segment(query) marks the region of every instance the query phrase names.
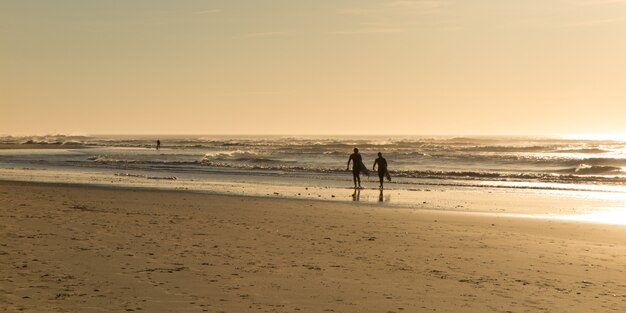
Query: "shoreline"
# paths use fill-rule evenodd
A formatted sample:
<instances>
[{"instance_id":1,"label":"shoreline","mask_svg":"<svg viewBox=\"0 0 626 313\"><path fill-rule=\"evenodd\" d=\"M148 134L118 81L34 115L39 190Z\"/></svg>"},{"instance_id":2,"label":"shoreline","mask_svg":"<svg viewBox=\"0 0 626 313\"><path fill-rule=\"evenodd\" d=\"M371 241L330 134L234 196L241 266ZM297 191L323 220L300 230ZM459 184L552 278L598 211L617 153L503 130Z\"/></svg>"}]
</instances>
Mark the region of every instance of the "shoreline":
<instances>
[{"instance_id":1,"label":"shoreline","mask_svg":"<svg viewBox=\"0 0 626 313\"><path fill-rule=\"evenodd\" d=\"M0 256L0 305L10 310L63 312L70 311L220 312L267 311L404 312L441 311L485 312L524 311L613 312L626 306L626 285L618 278L626 276L626 267L620 260L626 258L626 234L621 226L549 220L538 220L384 207L351 203L142 190L2 181L0 185L0 232L3 238Z\"/></svg>"},{"instance_id":2,"label":"shoreline","mask_svg":"<svg viewBox=\"0 0 626 313\"><path fill-rule=\"evenodd\" d=\"M499 188L490 189L483 187L476 189L469 187L455 190L445 189L440 186L432 186L419 190L385 189L383 198L378 188L366 188L357 191L359 196L355 197L355 189L348 187L309 186L298 184L291 185L266 183L237 182L229 178L210 181L176 180L158 180L133 177L124 177L126 184L115 175L115 181L109 176L91 172L89 178L69 180L73 178L65 173L33 169L20 169L20 173L32 172L30 178L22 173L20 176L0 178L0 182L44 184L84 188L105 188L109 189L175 192L179 191L196 194L252 197L250 198L307 201L347 204L346 203L389 209L402 209L482 215L502 216L535 220L547 219L584 222L594 224L626 226L626 216L622 207L626 198L623 194L614 192L590 191L583 193L576 191L527 190L521 189L503 190ZM12 173L10 171L0 169L0 173Z\"/></svg>"}]
</instances>

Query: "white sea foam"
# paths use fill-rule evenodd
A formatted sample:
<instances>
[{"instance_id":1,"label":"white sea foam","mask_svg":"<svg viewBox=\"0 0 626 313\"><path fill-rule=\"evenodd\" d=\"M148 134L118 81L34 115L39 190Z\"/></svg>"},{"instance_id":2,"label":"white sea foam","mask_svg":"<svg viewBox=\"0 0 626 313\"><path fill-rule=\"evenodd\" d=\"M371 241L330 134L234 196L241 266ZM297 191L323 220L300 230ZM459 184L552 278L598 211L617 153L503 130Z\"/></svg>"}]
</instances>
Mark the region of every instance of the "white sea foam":
<instances>
[{"instance_id":1,"label":"white sea foam","mask_svg":"<svg viewBox=\"0 0 626 313\"><path fill-rule=\"evenodd\" d=\"M411 179L526 181L606 184L626 184L626 142L585 140L581 141L549 138L459 137L372 137L268 136L101 136L80 137L64 135L43 136L1 137L0 142L72 145L80 144L93 148L70 153L54 152L1 152L0 163L51 166L97 167L159 171L165 174L152 176L172 177L171 171L193 172L214 169L231 169L291 173L307 172L312 174L343 173L348 156L354 147L358 146L369 169L380 150L387 159L390 172L396 177ZM161 140L162 148L159 152L155 150L156 138Z\"/></svg>"}]
</instances>

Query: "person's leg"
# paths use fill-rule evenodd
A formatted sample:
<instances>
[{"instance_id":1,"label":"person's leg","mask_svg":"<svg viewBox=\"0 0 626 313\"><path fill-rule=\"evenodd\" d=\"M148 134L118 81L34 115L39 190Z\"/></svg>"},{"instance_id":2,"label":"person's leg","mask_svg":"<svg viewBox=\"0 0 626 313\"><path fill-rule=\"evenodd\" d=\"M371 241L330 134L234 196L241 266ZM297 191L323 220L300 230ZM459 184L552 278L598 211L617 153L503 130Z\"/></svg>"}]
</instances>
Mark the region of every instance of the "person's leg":
<instances>
[{"instance_id":1,"label":"person's leg","mask_svg":"<svg viewBox=\"0 0 626 313\"><path fill-rule=\"evenodd\" d=\"M358 184L359 189L361 186L360 177L360 173L357 173L356 177Z\"/></svg>"},{"instance_id":2,"label":"person's leg","mask_svg":"<svg viewBox=\"0 0 626 313\"><path fill-rule=\"evenodd\" d=\"M353 178L355 189L357 186L357 175L358 177L357 173L353 172Z\"/></svg>"},{"instance_id":3,"label":"person's leg","mask_svg":"<svg viewBox=\"0 0 626 313\"><path fill-rule=\"evenodd\" d=\"M383 189L384 177L384 173L383 175L379 174L380 188L381 189Z\"/></svg>"}]
</instances>

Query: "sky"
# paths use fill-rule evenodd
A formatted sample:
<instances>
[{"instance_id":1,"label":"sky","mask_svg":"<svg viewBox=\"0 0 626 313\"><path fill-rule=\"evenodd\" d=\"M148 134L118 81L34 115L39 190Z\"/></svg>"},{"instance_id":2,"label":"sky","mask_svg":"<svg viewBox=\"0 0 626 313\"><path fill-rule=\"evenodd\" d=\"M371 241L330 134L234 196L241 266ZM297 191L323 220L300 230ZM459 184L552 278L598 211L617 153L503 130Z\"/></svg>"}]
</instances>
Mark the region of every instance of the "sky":
<instances>
[{"instance_id":1,"label":"sky","mask_svg":"<svg viewBox=\"0 0 626 313\"><path fill-rule=\"evenodd\" d=\"M90 0L1 0L0 5L0 134L337 134L572 135L626 134L626 0L335 0L331 1L261 0L238 1Z\"/></svg>"}]
</instances>

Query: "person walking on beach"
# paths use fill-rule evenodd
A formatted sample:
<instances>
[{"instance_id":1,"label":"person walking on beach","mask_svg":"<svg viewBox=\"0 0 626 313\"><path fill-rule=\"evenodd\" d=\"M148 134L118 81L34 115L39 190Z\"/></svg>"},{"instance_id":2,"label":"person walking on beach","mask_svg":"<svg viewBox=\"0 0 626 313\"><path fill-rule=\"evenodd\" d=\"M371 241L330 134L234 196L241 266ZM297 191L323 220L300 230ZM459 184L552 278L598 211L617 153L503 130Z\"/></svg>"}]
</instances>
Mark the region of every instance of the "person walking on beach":
<instances>
[{"instance_id":1,"label":"person walking on beach","mask_svg":"<svg viewBox=\"0 0 626 313\"><path fill-rule=\"evenodd\" d=\"M360 176L361 170L366 167L363 164L362 157L359 152L358 148L354 148L354 153L350 155L347 165L347 170L351 169L350 168L350 163L351 161L353 166L352 169L354 184L355 188L361 188Z\"/></svg>"},{"instance_id":2,"label":"person walking on beach","mask_svg":"<svg viewBox=\"0 0 626 313\"><path fill-rule=\"evenodd\" d=\"M157 139L156 146L156 150L160 150L161 143L159 139Z\"/></svg>"},{"instance_id":3,"label":"person walking on beach","mask_svg":"<svg viewBox=\"0 0 626 313\"><path fill-rule=\"evenodd\" d=\"M378 157L375 161L373 166L373 170L376 170L377 165L378 166L377 170L380 182L380 187L379 187L382 191L383 187L384 181L385 176L390 182L391 178L387 169L387 162L385 158L383 158L382 153L378 151Z\"/></svg>"}]
</instances>

